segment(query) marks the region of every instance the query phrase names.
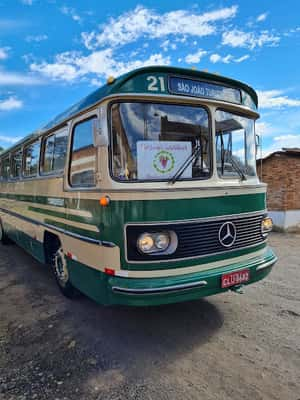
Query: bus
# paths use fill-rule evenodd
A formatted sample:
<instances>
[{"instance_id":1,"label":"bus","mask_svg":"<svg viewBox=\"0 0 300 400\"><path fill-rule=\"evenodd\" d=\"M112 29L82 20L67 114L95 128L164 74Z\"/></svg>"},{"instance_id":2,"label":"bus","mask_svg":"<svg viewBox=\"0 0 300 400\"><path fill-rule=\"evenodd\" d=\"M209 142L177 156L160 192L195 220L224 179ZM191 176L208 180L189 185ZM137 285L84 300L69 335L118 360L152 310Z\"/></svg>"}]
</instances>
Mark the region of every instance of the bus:
<instances>
[{"instance_id":1,"label":"bus","mask_svg":"<svg viewBox=\"0 0 300 400\"><path fill-rule=\"evenodd\" d=\"M251 87L239 81L208 72L165 66L150 66L129 72L117 78L109 77L106 84L58 116L43 128L31 134L0 155L0 239L3 244L14 241L42 263L51 266L59 288L64 295L71 298L81 292L101 304L142 306L181 302L232 290L236 291L267 276L278 259L266 242L273 225L266 211L266 185L260 182L256 173L256 148L255 121L259 116L257 109L257 94Z\"/></svg>"}]
</instances>

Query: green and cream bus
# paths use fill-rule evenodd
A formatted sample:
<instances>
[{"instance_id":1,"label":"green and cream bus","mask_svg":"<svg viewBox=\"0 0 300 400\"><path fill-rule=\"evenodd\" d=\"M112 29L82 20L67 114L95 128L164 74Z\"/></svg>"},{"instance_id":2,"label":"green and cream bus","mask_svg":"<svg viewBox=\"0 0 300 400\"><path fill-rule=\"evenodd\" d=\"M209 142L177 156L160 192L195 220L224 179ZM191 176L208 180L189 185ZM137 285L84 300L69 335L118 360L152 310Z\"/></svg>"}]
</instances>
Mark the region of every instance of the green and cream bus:
<instances>
[{"instance_id":1,"label":"green and cream bus","mask_svg":"<svg viewBox=\"0 0 300 400\"><path fill-rule=\"evenodd\" d=\"M269 273L277 258L267 244L267 237L273 225L266 212L266 185L260 182L256 173L256 144L254 127L257 117L257 95L252 88L241 82L206 72L168 67L153 66L135 70L117 78L110 77L105 85L60 115L42 129L33 133L1 154L0 207L0 236L2 243L16 242L41 262L51 266L61 291L70 298L80 291L102 304L152 305L190 300L239 288L262 279Z\"/></svg>"}]
</instances>

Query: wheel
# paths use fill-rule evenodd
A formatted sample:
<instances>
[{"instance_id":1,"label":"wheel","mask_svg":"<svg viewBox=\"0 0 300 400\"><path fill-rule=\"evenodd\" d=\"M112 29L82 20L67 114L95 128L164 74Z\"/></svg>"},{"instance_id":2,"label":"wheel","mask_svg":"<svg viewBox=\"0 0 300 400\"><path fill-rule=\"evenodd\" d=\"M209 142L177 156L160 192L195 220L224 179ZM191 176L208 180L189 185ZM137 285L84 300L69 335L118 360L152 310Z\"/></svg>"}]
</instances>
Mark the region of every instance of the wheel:
<instances>
[{"instance_id":1,"label":"wheel","mask_svg":"<svg viewBox=\"0 0 300 400\"><path fill-rule=\"evenodd\" d=\"M57 283L63 295L69 298L75 298L78 293L78 292L71 283L69 278L69 274L65 257L63 251L62 247L60 247L55 253L52 262L52 267L55 277Z\"/></svg>"},{"instance_id":2,"label":"wheel","mask_svg":"<svg viewBox=\"0 0 300 400\"><path fill-rule=\"evenodd\" d=\"M5 245L11 243L10 239L7 237L4 231L3 226L1 220L0 221L0 242Z\"/></svg>"}]
</instances>

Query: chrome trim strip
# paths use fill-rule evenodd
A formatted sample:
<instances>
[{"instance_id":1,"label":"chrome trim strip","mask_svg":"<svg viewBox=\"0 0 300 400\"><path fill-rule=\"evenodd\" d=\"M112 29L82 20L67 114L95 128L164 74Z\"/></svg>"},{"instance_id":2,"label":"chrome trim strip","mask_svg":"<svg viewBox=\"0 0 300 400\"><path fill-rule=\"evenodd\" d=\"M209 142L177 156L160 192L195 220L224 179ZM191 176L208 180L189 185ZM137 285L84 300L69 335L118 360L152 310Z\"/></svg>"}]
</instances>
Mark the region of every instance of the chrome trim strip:
<instances>
[{"instance_id":1,"label":"chrome trim strip","mask_svg":"<svg viewBox=\"0 0 300 400\"><path fill-rule=\"evenodd\" d=\"M249 217L257 215L258 216L262 216L267 213L267 209L263 209L258 211L242 213L237 214L225 215L208 217L191 219L177 220L159 221L155 222L155 221L148 222L126 223L124 226L125 229L128 226L148 225L171 224L193 223L196 222L208 222L212 220L216 220L216 221L229 218L232 219L237 219L243 217Z\"/></svg>"},{"instance_id":2,"label":"chrome trim strip","mask_svg":"<svg viewBox=\"0 0 300 400\"><path fill-rule=\"evenodd\" d=\"M259 193L265 193L265 184L259 184L255 183L247 185L243 184L243 186L239 185L238 186L234 185L229 186L225 186L220 184L219 186L205 186L181 187L177 187L173 188L169 186L168 187L152 188L144 188L140 187L128 188L129 187L123 188L124 187L116 188L102 188L98 190L102 192L116 193L120 193L125 194L135 192L166 192L193 191L195 192L200 190L203 191L213 191L211 190L219 191L223 191L227 196L229 190L254 189L259 189L263 190ZM209 179L204 181L209 184ZM139 183L140 185L146 182L143 182ZM137 185L137 183L133 182L132 183ZM233 192L229 195L234 194ZM161 183L162 181L158 182Z\"/></svg>"},{"instance_id":3,"label":"chrome trim strip","mask_svg":"<svg viewBox=\"0 0 300 400\"><path fill-rule=\"evenodd\" d=\"M178 224L200 222L198 223L207 222L214 220L216 221L224 219L237 219L242 217L255 216L262 216L267 213L266 209L259 211L229 215L225 215L214 217L209 217L193 219L180 220L149 222L125 223L123 230L125 253L125 259L128 264L148 264L167 263L187 260L200 258L212 256L246 249L250 248L266 243L267 239L263 240L262 242L239 248L230 250L227 249L222 252L211 253L204 255L188 257L172 259L164 259L163 261L159 259L155 260L147 261L146 260L140 261L129 261L127 253L127 239L126 230L127 226L145 226L147 227L153 225L165 225Z\"/></svg>"},{"instance_id":4,"label":"chrome trim strip","mask_svg":"<svg viewBox=\"0 0 300 400\"><path fill-rule=\"evenodd\" d=\"M207 285L207 281L204 280L200 281L186 284L182 284L178 285L162 287L137 289L125 288L114 286L112 287L112 291L118 293L123 293L131 295L142 295L146 294L147 295L163 293L184 290L186 290L203 287Z\"/></svg>"},{"instance_id":5,"label":"chrome trim strip","mask_svg":"<svg viewBox=\"0 0 300 400\"><path fill-rule=\"evenodd\" d=\"M266 262L260 265L256 268L256 271L260 271L271 266L277 262L278 259L279 258L275 256L272 260Z\"/></svg>"}]
</instances>

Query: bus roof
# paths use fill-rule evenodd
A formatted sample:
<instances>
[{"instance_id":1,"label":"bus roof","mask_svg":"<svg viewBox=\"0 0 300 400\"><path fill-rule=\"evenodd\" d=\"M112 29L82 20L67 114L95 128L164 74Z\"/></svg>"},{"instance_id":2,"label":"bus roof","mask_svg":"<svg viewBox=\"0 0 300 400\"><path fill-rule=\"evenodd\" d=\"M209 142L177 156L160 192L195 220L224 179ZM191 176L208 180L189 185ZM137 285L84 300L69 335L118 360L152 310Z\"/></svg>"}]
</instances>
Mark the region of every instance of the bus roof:
<instances>
[{"instance_id":1,"label":"bus roof","mask_svg":"<svg viewBox=\"0 0 300 400\"><path fill-rule=\"evenodd\" d=\"M223 84L230 87L244 90L252 99L256 107L258 103L257 95L254 89L242 82L216 74L211 73L204 71L174 67L164 66L149 66L136 69L122 75L101 87L96 90L57 116L47 124L40 129L35 131L29 135L25 137L15 144L9 149L5 150L1 155L26 142L39 136L52 129L61 125L84 110L88 109L110 95L121 93L143 93L147 92L144 86L138 78L143 75L148 74L163 74L167 75L171 74L176 76L199 79L217 84Z\"/></svg>"}]
</instances>

